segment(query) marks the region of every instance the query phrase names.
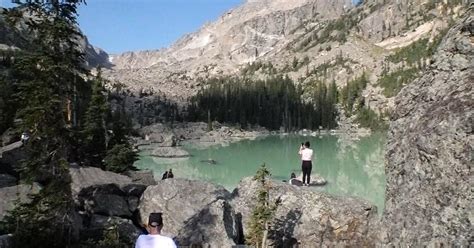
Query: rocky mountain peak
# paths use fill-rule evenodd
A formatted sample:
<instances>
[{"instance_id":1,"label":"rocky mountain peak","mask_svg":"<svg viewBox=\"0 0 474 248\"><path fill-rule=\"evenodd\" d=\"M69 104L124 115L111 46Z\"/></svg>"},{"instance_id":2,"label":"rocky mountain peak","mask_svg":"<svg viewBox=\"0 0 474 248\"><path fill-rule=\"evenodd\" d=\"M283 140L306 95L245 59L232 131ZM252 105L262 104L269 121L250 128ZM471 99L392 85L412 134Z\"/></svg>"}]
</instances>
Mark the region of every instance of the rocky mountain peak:
<instances>
[{"instance_id":1,"label":"rocky mountain peak","mask_svg":"<svg viewBox=\"0 0 474 248\"><path fill-rule=\"evenodd\" d=\"M141 88L149 88L163 92L172 98L178 95L173 88L178 85L185 86L178 91L185 99L196 92L197 78L205 78L212 75L235 74L244 65L270 56L285 50L289 42L294 39L295 31L306 25L317 25L325 21L335 19L348 11L352 5L350 0L296 0L292 1L274 0L264 0L262 1L248 1L237 7L226 12L216 20L201 27L198 31L184 36L168 48L149 51L129 52L112 56L111 60L115 68L107 74L111 80L127 84L135 91Z\"/></svg>"},{"instance_id":2,"label":"rocky mountain peak","mask_svg":"<svg viewBox=\"0 0 474 248\"><path fill-rule=\"evenodd\" d=\"M117 69L131 69L148 68L163 63L168 66L185 64L187 68L199 65L225 61L225 65L223 69L244 63L250 62L272 50L281 49L286 41L285 37L302 23L318 15L320 20L336 18L350 7L350 0L338 0L334 1L324 0L296 0L292 1L274 0L260 0L258 1L248 1L239 7L229 10L214 22L206 24L196 32L184 36L169 48L153 51L129 52L113 57L113 62Z\"/></svg>"}]
</instances>

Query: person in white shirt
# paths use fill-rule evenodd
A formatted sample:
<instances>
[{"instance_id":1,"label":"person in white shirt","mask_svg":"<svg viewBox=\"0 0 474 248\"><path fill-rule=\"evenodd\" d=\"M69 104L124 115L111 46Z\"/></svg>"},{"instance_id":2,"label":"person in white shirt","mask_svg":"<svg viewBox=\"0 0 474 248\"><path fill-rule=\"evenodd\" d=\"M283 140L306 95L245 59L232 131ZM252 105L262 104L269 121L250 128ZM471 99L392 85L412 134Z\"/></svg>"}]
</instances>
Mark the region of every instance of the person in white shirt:
<instances>
[{"instance_id":1,"label":"person in white shirt","mask_svg":"<svg viewBox=\"0 0 474 248\"><path fill-rule=\"evenodd\" d=\"M303 185L308 186L310 185L310 179L312 167L312 161L313 151L310 147L310 143L311 142L307 141L303 144L302 142L298 153L301 157L302 163L302 168L303 176L302 181L303 179Z\"/></svg>"},{"instance_id":2,"label":"person in white shirt","mask_svg":"<svg viewBox=\"0 0 474 248\"><path fill-rule=\"evenodd\" d=\"M149 216L147 230L149 234L145 235L140 235L136 241L135 248L176 248L176 245L172 239L168 237L161 235L161 231L163 226L162 213L151 213Z\"/></svg>"}]
</instances>

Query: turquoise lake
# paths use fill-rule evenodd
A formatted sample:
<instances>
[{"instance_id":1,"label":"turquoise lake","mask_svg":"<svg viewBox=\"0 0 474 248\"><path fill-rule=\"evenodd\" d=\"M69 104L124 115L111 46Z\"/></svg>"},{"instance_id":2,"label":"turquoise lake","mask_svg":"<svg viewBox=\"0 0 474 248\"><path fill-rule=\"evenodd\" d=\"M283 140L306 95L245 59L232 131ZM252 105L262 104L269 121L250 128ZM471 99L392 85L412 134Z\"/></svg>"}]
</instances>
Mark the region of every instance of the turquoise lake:
<instances>
[{"instance_id":1,"label":"turquoise lake","mask_svg":"<svg viewBox=\"0 0 474 248\"><path fill-rule=\"evenodd\" d=\"M310 141L315 154L313 161L313 173L319 174L328 181L327 185L319 187L310 187L311 189L326 192L333 195L344 196L353 196L362 198L376 205L381 213L384 206L385 183L384 160L385 134L376 133L367 137L363 137L356 141L347 142L336 135L304 136L298 135L276 135L263 137L252 140L246 140L234 143L227 146L215 146L204 149L198 149L188 146L183 147L193 156L186 159L165 159L148 156L146 152L141 152L139 160L134 164L141 169L149 169L153 171L157 179L161 179L163 172L168 169L173 169L175 177L205 180L222 185L232 191L243 177L253 176L260 165L265 163L271 172L274 179L279 180L287 180L292 171L298 175L301 170L300 159L297 153L301 142ZM208 159L214 159L218 164L212 164L201 162Z\"/></svg>"}]
</instances>

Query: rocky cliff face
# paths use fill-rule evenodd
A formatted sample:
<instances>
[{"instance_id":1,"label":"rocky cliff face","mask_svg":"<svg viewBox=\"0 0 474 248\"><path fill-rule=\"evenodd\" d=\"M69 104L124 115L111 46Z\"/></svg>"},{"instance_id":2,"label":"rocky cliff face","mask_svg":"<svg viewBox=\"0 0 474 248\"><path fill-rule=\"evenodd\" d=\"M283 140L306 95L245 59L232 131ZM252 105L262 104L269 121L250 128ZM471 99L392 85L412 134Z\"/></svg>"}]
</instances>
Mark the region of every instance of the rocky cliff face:
<instances>
[{"instance_id":1,"label":"rocky cliff face","mask_svg":"<svg viewBox=\"0 0 474 248\"><path fill-rule=\"evenodd\" d=\"M383 244L422 246L434 247L445 246L467 247L473 244L473 205L474 199L472 174L474 139L473 133L474 113L474 24L473 8L461 22L450 29L436 53L434 62L422 77L403 89L396 98L396 107L390 127L386 164L387 187L386 192L386 205L383 221L384 229L382 236Z\"/></svg>"},{"instance_id":2,"label":"rocky cliff face","mask_svg":"<svg viewBox=\"0 0 474 248\"><path fill-rule=\"evenodd\" d=\"M351 7L351 0L338 0L334 1L320 0L296 0L292 1L276 0L263 0L259 1L248 1L242 5L225 13L217 21L204 25L199 31L184 36L169 48L155 51L129 52L111 57L116 69L132 69L147 68L158 66L162 63L176 69L185 64L194 67L220 61L225 61L224 67L232 68L236 65L255 60L273 50L279 50L289 41L286 37L303 23L312 20L316 15L320 21L336 18Z\"/></svg>"}]
</instances>

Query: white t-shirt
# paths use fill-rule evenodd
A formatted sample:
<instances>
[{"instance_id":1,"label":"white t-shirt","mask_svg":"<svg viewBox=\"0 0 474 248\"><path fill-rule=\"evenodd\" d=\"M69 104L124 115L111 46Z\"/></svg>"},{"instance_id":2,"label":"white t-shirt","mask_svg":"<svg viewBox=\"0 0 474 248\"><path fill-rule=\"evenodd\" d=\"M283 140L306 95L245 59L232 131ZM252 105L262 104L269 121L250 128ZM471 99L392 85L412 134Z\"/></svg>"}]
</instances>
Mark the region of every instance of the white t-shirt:
<instances>
[{"instance_id":1,"label":"white t-shirt","mask_svg":"<svg viewBox=\"0 0 474 248\"><path fill-rule=\"evenodd\" d=\"M135 246L135 248L176 248L176 245L172 239L168 237L160 235L154 234L156 235L152 235L148 234L150 235L140 235L137 240Z\"/></svg>"},{"instance_id":2,"label":"white t-shirt","mask_svg":"<svg viewBox=\"0 0 474 248\"><path fill-rule=\"evenodd\" d=\"M301 156L301 159L304 161L311 161L312 159L313 154L313 150L309 148L305 148L303 149L299 152Z\"/></svg>"}]
</instances>

